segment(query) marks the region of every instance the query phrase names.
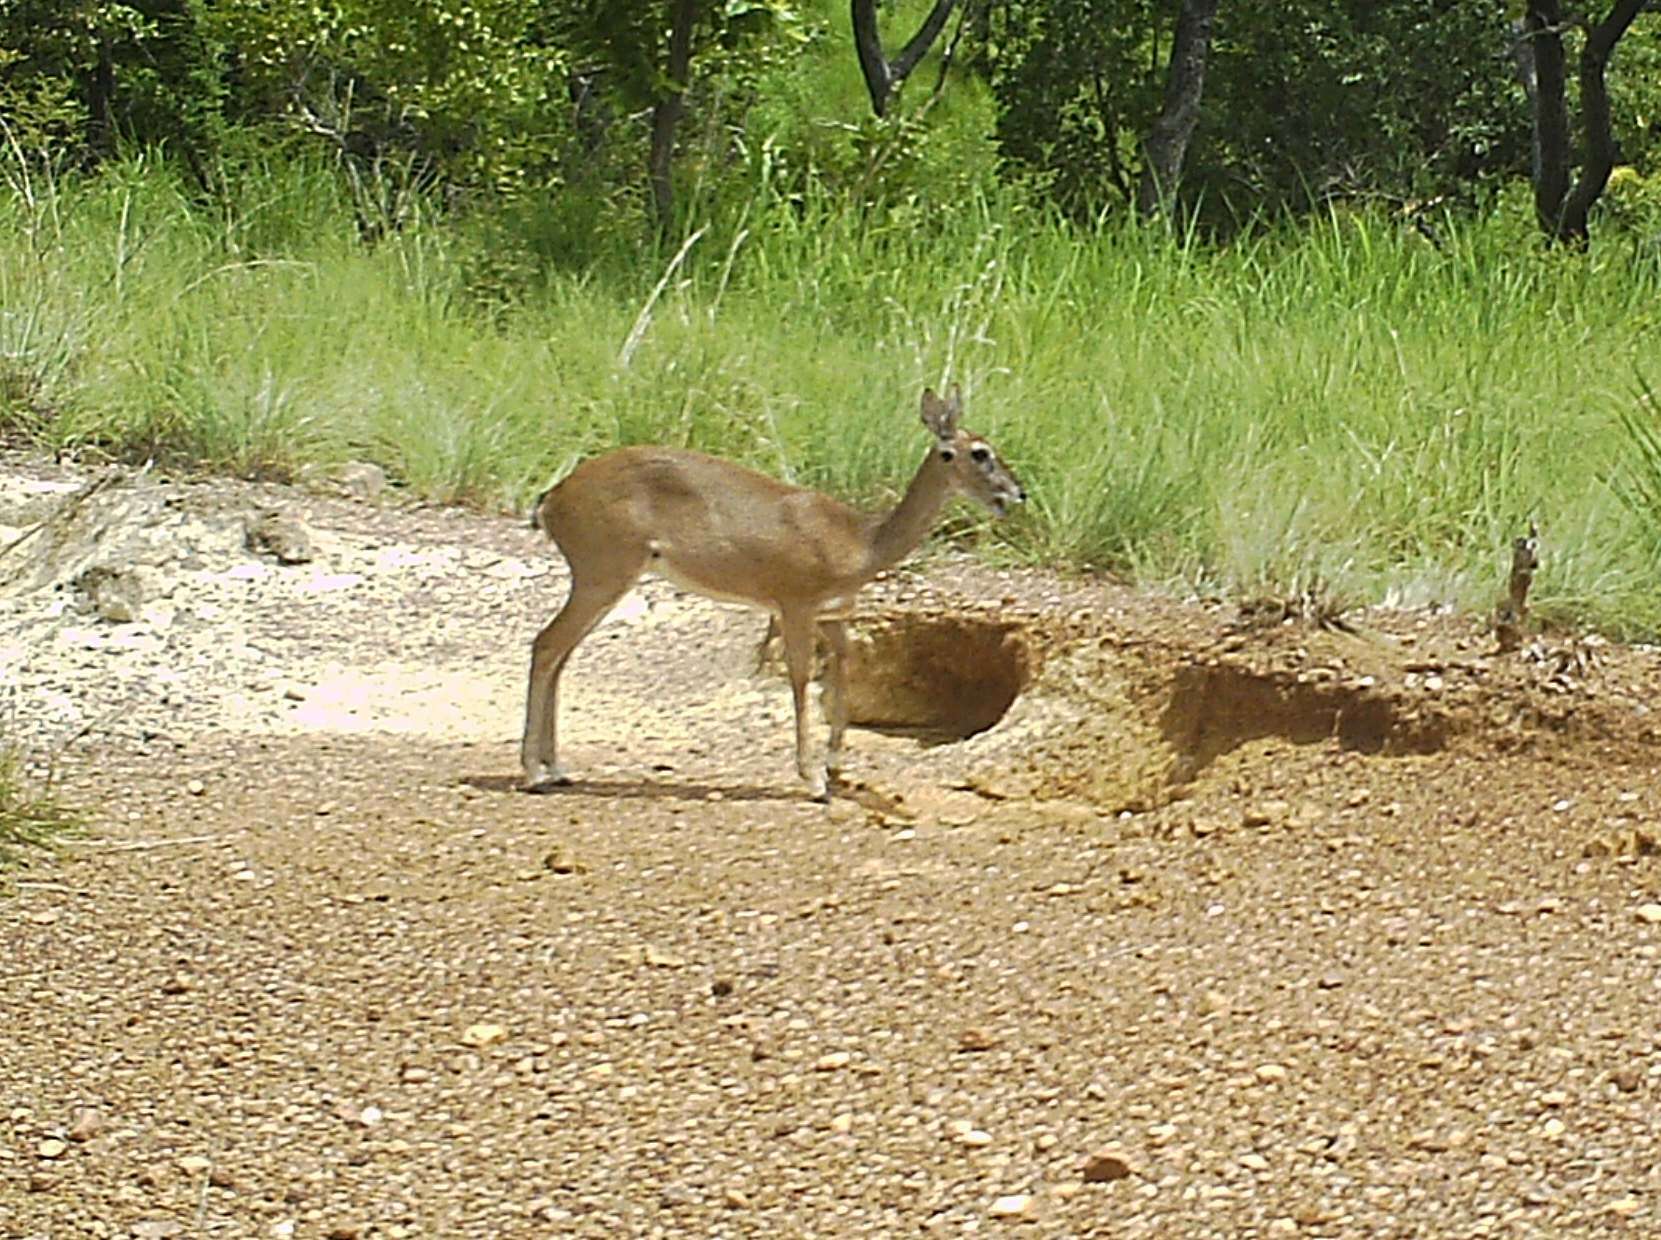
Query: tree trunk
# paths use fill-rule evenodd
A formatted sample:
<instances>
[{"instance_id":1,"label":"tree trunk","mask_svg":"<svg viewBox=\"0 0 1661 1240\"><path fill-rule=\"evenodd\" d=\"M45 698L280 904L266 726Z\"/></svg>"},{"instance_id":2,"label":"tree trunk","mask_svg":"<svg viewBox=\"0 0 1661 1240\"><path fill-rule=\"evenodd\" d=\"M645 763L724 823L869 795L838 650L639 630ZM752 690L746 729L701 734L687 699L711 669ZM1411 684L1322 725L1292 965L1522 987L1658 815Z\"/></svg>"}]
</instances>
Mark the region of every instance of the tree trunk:
<instances>
[{"instance_id":1,"label":"tree trunk","mask_svg":"<svg viewBox=\"0 0 1661 1240\"><path fill-rule=\"evenodd\" d=\"M883 117L893 93L914 69L940 34L957 0L937 0L918 30L891 62L887 59L882 48L876 13L876 0L851 0L851 18L857 55L875 116Z\"/></svg>"},{"instance_id":2,"label":"tree trunk","mask_svg":"<svg viewBox=\"0 0 1661 1240\"><path fill-rule=\"evenodd\" d=\"M1533 173L1536 214L1542 230L1555 242L1583 246L1589 238L1589 210L1605 189L1617 155L1605 74L1616 45L1645 6L1647 0L1617 0L1603 20L1587 30L1578 66L1581 112L1582 152L1579 178L1572 178L1570 124L1566 95L1567 62L1562 40L1564 20L1559 0L1529 0L1517 56L1521 75L1534 115Z\"/></svg>"},{"instance_id":3,"label":"tree trunk","mask_svg":"<svg viewBox=\"0 0 1661 1240\"><path fill-rule=\"evenodd\" d=\"M1218 0L1183 0L1171 49L1162 107L1144 142L1144 164L1138 187L1138 208L1144 216L1153 216L1166 208L1174 198L1189 143L1200 116L1206 68Z\"/></svg>"},{"instance_id":4,"label":"tree trunk","mask_svg":"<svg viewBox=\"0 0 1661 1240\"><path fill-rule=\"evenodd\" d=\"M1617 44L1645 5L1645 0L1622 0L1613 5L1605 19L1587 33L1579 64L1580 99L1584 154L1579 175L1564 203L1561 239L1584 243L1588 237L1588 217L1591 206L1602 195L1619 154L1613 134L1611 109L1606 80L1606 71Z\"/></svg>"},{"instance_id":5,"label":"tree trunk","mask_svg":"<svg viewBox=\"0 0 1661 1240\"><path fill-rule=\"evenodd\" d=\"M1557 237L1570 178L1569 120L1566 97L1566 60L1560 31L1562 11L1557 0L1529 0L1523 35L1523 53L1532 69L1534 124L1533 146L1534 192L1537 221L1548 236Z\"/></svg>"},{"instance_id":6,"label":"tree trunk","mask_svg":"<svg viewBox=\"0 0 1661 1240\"><path fill-rule=\"evenodd\" d=\"M673 0L669 54L667 68L668 89L653 108L649 162L649 181L654 217L660 232L667 234L672 227L674 202L672 178L672 167L676 130L684 109L685 95L690 76L692 29L697 13L697 0Z\"/></svg>"},{"instance_id":7,"label":"tree trunk","mask_svg":"<svg viewBox=\"0 0 1661 1240\"><path fill-rule=\"evenodd\" d=\"M116 146L117 128L115 113L115 97L116 87L114 63L109 41L100 30L98 34L97 60L86 83L87 116L86 131L87 146L96 158L101 159L113 155Z\"/></svg>"}]
</instances>

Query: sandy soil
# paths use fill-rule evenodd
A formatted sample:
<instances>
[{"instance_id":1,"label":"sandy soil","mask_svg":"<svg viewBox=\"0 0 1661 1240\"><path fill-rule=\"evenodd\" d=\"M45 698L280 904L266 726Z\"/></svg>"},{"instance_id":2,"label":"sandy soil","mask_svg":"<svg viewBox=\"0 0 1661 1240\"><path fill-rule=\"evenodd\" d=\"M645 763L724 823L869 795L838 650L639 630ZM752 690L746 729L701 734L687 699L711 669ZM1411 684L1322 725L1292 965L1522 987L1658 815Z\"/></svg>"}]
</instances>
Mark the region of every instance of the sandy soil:
<instances>
[{"instance_id":1,"label":"sandy soil","mask_svg":"<svg viewBox=\"0 0 1661 1240\"><path fill-rule=\"evenodd\" d=\"M849 735L850 784L828 809L804 800L791 768L788 689L754 667L760 620L648 582L580 650L566 681L562 735L576 786L536 798L513 789L528 639L561 601L565 568L527 529L504 519L225 482L118 480L13 456L0 464L0 719L92 820L88 835L28 871L0 903L0 1237L890 1236L1633 1236L1661 1234L1661 905L1658 654L1564 634L1500 655L1478 621L1429 613L1352 613L1346 627L935 558L877 585L865 601L855 699L868 728ZM310 543L308 559L259 532L273 512Z\"/></svg>"}]
</instances>

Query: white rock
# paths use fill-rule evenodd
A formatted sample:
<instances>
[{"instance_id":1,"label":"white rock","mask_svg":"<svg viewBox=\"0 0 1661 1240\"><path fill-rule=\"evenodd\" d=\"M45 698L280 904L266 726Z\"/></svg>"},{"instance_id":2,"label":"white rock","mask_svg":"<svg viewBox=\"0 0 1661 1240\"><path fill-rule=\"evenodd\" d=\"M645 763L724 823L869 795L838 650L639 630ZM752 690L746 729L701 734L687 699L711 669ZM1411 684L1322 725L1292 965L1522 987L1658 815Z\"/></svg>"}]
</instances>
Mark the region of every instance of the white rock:
<instances>
[{"instance_id":1,"label":"white rock","mask_svg":"<svg viewBox=\"0 0 1661 1240\"><path fill-rule=\"evenodd\" d=\"M1035 1199L1029 1194L1013 1194L999 1197L992 1202L988 1212L992 1218L1023 1218L1031 1215Z\"/></svg>"}]
</instances>

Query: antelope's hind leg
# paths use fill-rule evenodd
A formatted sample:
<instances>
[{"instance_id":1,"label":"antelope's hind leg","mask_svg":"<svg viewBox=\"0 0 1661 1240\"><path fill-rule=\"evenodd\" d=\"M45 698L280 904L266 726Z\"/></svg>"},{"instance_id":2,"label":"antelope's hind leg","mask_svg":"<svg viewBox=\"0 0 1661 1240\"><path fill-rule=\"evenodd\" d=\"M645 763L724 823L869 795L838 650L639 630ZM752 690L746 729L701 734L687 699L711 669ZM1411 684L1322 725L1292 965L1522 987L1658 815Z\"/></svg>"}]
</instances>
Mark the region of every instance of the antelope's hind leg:
<instances>
[{"instance_id":1,"label":"antelope's hind leg","mask_svg":"<svg viewBox=\"0 0 1661 1240\"><path fill-rule=\"evenodd\" d=\"M843 620L822 620L818 629L826 644L826 655L823 684L825 689L824 702L828 725L826 768L828 779L833 783L839 779L843 768L843 741L848 721L846 657L848 645L846 625Z\"/></svg>"},{"instance_id":2,"label":"antelope's hind leg","mask_svg":"<svg viewBox=\"0 0 1661 1240\"><path fill-rule=\"evenodd\" d=\"M557 759L557 720L559 679L575 647L600 622L639 577L640 566L632 572L616 571L599 578L578 576L574 568L570 593L560 613L534 638L527 694L526 720L521 752L524 790L535 792L571 782Z\"/></svg>"}]
</instances>

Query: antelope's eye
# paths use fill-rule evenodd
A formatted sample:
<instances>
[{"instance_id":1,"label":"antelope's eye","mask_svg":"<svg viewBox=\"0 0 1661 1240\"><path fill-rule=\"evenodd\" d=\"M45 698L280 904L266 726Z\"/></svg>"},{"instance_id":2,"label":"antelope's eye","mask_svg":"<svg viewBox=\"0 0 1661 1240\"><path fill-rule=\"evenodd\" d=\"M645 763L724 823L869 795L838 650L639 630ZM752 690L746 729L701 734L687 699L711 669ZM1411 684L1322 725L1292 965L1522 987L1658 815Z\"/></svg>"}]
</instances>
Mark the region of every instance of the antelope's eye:
<instances>
[{"instance_id":1,"label":"antelope's eye","mask_svg":"<svg viewBox=\"0 0 1661 1240\"><path fill-rule=\"evenodd\" d=\"M984 445L977 445L971 449L971 456L974 461L978 463L984 463L991 459L992 454L990 449Z\"/></svg>"},{"instance_id":2,"label":"antelope's eye","mask_svg":"<svg viewBox=\"0 0 1661 1240\"><path fill-rule=\"evenodd\" d=\"M956 450L949 446L942 446L939 450L940 459L945 462L949 462L955 459L956 454Z\"/></svg>"}]
</instances>

